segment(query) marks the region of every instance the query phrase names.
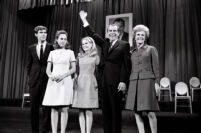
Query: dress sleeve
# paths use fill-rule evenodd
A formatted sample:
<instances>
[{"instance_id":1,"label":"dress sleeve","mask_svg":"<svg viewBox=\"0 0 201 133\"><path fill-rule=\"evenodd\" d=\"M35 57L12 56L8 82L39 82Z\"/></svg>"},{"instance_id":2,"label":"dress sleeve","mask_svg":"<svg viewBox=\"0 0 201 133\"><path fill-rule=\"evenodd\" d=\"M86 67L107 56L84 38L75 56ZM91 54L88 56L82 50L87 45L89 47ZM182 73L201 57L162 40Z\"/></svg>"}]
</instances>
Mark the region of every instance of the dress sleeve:
<instances>
[{"instance_id":1,"label":"dress sleeve","mask_svg":"<svg viewBox=\"0 0 201 133\"><path fill-rule=\"evenodd\" d=\"M159 65L158 52L156 48L152 46L151 52L152 60L152 64L153 70L155 77L155 78L159 78Z\"/></svg>"},{"instance_id":2,"label":"dress sleeve","mask_svg":"<svg viewBox=\"0 0 201 133\"><path fill-rule=\"evenodd\" d=\"M71 51L70 56L70 62L76 62L75 56L73 51Z\"/></svg>"},{"instance_id":3,"label":"dress sleeve","mask_svg":"<svg viewBox=\"0 0 201 133\"><path fill-rule=\"evenodd\" d=\"M52 56L52 52L50 52L48 58L47 62L53 62Z\"/></svg>"},{"instance_id":4,"label":"dress sleeve","mask_svg":"<svg viewBox=\"0 0 201 133\"><path fill-rule=\"evenodd\" d=\"M97 54L95 57L96 59L95 58L95 63L97 66L100 62L100 58Z\"/></svg>"}]
</instances>

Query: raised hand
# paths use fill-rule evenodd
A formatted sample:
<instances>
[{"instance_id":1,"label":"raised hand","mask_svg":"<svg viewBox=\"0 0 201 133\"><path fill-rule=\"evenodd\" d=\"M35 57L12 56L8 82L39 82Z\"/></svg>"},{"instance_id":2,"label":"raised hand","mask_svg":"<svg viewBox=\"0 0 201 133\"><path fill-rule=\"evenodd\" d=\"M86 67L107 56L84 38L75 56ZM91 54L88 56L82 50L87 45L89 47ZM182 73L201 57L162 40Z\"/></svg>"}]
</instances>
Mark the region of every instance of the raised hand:
<instances>
[{"instance_id":1,"label":"raised hand","mask_svg":"<svg viewBox=\"0 0 201 133\"><path fill-rule=\"evenodd\" d=\"M88 13L83 10L81 10L79 14L81 19L84 20L86 20L87 14Z\"/></svg>"}]
</instances>

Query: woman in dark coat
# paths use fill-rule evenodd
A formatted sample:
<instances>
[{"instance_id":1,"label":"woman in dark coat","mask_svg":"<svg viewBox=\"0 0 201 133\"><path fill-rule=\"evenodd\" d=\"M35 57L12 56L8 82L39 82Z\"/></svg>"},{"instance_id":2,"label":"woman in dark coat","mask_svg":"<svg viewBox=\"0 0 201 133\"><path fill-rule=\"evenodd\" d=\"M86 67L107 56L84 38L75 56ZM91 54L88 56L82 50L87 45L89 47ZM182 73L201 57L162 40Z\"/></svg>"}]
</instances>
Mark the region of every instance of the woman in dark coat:
<instances>
[{"instance_id":1,"label":"woman in dark coat","mask_svg":"<svg viewBox=\"0 0 201 133\"><path fill-rule=\"evenodd\" d=\"M133 36L136 43L136 49L132 50L131 55L132 69L131 71L129 87L128 92L126 103L126 109L133 110L135 113L136 122L138 127L139 133L145 133L144 125L144 121L142 118L142 114L143 112L147 113L152 133L157 133L157 120L156 116L154 112L159 110L159 108L156 96L155 85L155 81L158 80L159 74L158 52L157 51L155 47L146 44L146 41L149 36L149 30L146 26L142 25L138 25L133 28Z\"/></svg>"}]
</instances>

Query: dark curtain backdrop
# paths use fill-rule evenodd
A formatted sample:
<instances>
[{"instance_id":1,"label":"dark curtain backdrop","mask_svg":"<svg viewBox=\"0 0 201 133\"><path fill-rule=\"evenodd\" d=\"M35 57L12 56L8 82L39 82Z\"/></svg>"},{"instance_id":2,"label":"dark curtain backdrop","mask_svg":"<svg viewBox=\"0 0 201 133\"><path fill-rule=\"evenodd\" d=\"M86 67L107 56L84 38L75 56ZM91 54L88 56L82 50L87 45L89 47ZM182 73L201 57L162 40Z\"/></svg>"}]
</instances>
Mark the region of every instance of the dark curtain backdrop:
<instances>
[{"instance_id":1,"label":"dark curtain backdrop","mask_svg":"<svg viewBox=\"0 0 201 133\"><path fill-rule=\"evenodd\" d=\"M26 63L27 47L32 43L36 42L36 38L34 37L33 28L37 25L44 25L48 27L48 41L53 42L56 30L65 29L69 34L69 40L75 53L77 54L80 44L80 38L86 35L83 30L81 22L78 15L80 10L82 9L88 12L88 19L93 28L104 37L105 25L105 16L108 15L126 13L133 13L133 25L140 24L146 24L150 29L151 36L150 34L149 44L154 46L159 50L160 70L160 77L167 76L174 83L182 80L188 84L190 77L195 76L201 79L201 42L200 38L201 32L201 4L200 0L95 0L91 2L84 2L80 3L76 2L66 5L54 5L21 10L18 9L19 5L19 0L0 0L0 78L0 98L6 98L17 99L22 97L22 93L27 88L26 84L27 80L26 69Z\"/></svg>"}]
</instances>

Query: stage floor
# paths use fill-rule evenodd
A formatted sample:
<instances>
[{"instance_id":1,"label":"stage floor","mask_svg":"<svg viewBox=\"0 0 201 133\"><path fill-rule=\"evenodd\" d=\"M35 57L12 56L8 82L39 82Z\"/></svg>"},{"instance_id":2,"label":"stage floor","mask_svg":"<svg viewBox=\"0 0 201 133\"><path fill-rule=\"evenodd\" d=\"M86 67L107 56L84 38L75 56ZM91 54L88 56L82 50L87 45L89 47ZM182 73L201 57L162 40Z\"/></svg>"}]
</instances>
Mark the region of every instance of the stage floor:
<instances>
[{"instance_id":1,"label":"stage floor","mask_svg":"<svg viewBox=\"0 0 201 133\"><path fill-rule=\"evenodd\" d=\"M180 112L176 114L173 112L159 112L155 115L157 115L158 123L158 133L191 133L200 132L201 130L201 125L200 127L201 119L201 115L197 113L189 114L191 113L185 112L182 113ZM30 118L30 111L29 107L22 108L18 107L10 107L0 106L0 133L31 133ZM122 133L138 133L138 132L133 112L124 110L122 114ZM78 110L74 109L70 109L69 112L69 118L67 128L67 133L80 133L79 123L78 118ZM92 133L103 133L102 118L101 110L99 108L98 110L94 110L94 121L92 127ZM148 120L145 116L145 121L146 133L151 133L149 127Z\"/></svg>"}]
</instances>

